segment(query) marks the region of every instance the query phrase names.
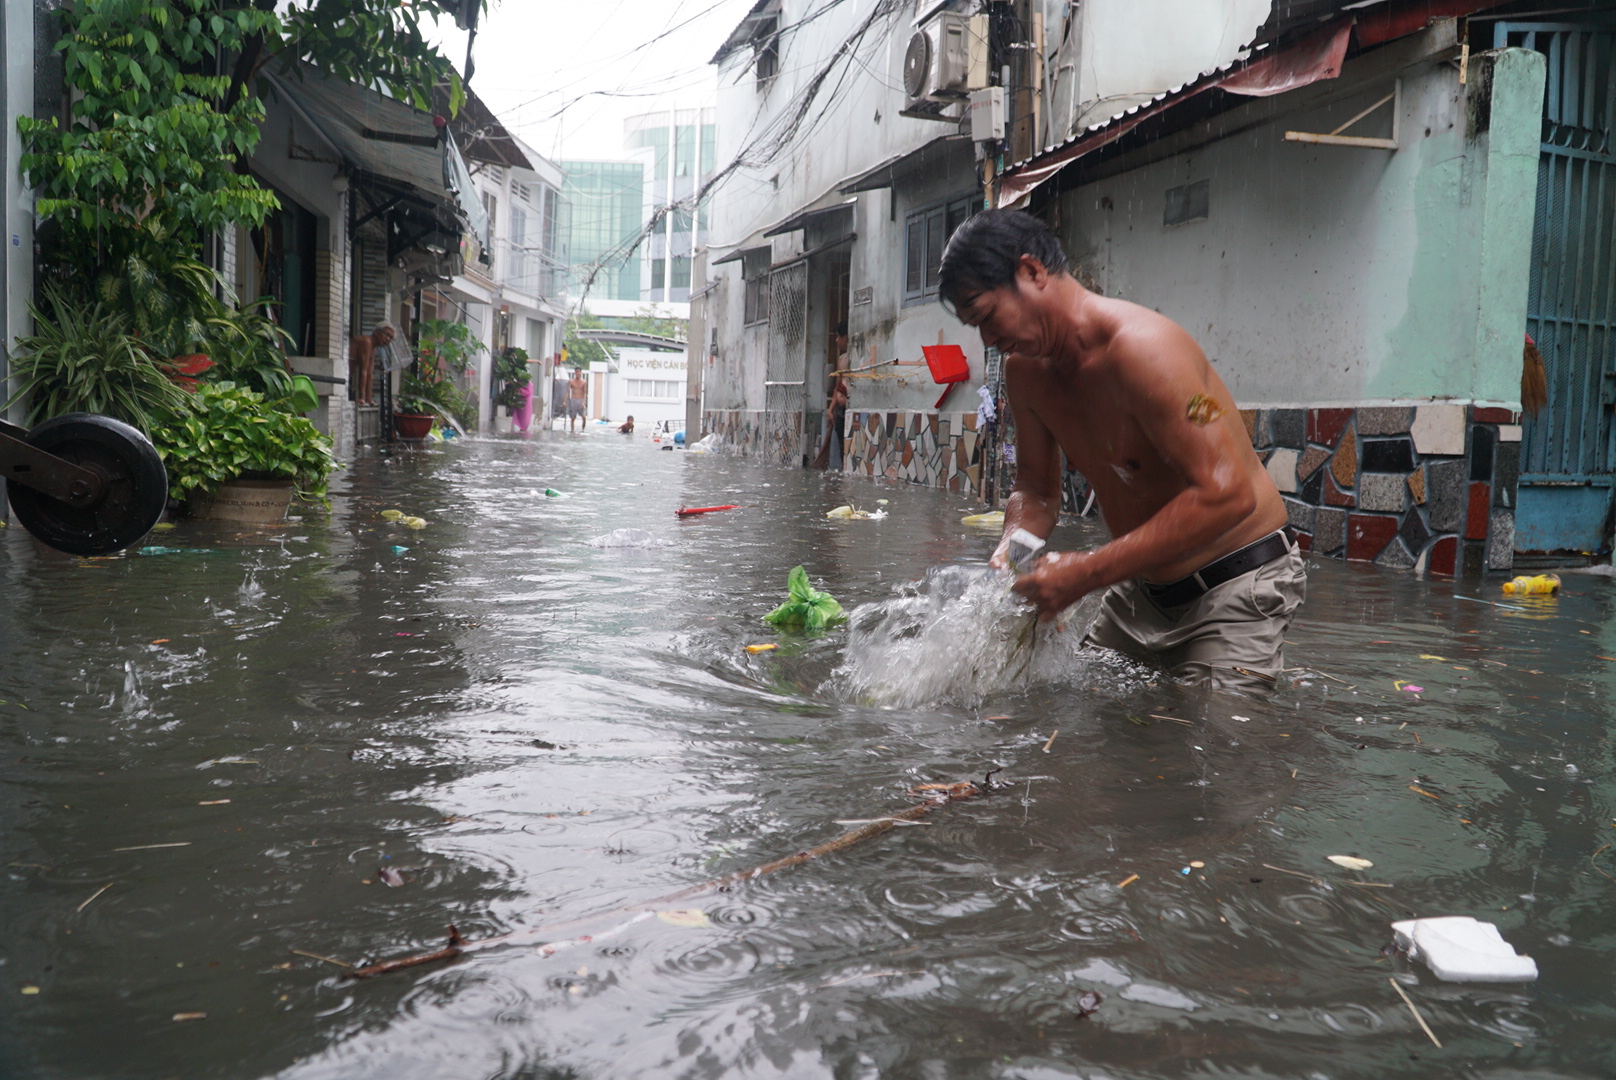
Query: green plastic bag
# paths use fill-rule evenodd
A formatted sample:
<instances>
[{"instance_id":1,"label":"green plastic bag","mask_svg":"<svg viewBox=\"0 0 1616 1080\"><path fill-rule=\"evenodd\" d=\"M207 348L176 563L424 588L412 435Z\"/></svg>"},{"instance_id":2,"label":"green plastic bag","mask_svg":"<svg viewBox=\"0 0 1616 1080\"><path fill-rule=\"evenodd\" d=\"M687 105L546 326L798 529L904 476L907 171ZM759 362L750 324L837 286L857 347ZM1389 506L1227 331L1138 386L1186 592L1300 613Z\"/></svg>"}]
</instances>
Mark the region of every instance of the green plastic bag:
<instances>
[{"instance_id":1,"label":"green plastic bag","mask_svg":"<svg viewBox=\"0 0 1616 1080\"><path fill-rule=\"evenodd\" d=\"M808 630L822 629L843 617L843 608L831 595L811 588L804 566L799 565L790 571L788 583L789 599L764 617L764 621L778 628L800 628Z\"/></svg>"}]
</instances>

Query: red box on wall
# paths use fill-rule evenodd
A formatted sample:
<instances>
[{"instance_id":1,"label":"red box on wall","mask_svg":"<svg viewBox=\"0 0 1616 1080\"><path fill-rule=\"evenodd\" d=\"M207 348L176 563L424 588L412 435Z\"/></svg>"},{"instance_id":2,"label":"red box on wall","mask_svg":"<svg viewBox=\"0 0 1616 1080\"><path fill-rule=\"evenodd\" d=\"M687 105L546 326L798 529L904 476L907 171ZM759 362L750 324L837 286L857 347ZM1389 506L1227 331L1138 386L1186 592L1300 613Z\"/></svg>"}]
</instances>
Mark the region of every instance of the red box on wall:
<instances>
[{"instance_id":1,"label":"red box on wall","mask_svg":"<svg viewBox=\"0 0 1616 1080\"><path fill-rule=\"evenodd\" d=\"M940 384L949 384L969 380L969 365L962 348L957 345L922 346L925 358L935 383Z\"/></svg>"}]
</instances>

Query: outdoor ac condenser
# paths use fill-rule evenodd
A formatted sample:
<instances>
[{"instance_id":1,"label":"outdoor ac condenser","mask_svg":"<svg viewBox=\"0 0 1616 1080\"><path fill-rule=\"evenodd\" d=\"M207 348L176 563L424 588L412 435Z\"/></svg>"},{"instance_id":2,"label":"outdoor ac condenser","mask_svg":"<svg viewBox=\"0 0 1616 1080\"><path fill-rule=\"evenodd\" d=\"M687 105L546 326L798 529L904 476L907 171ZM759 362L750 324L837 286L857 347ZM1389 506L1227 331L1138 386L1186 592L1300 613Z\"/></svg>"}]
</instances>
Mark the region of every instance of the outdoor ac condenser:
<instances>
[{"instance_id":1,"label":"outdoor ac condenser","mask_svg":"<svg viewBox=\"0 0 1616 1080\"><path fill-rule=\"evenodd\" d=\"M987 86L987 17L944 12L928 21L914 32L906 49L903 73L905 91L911 109L926 102L957 103L968 97L970 91Z\"/></svg>"}]
</instances>

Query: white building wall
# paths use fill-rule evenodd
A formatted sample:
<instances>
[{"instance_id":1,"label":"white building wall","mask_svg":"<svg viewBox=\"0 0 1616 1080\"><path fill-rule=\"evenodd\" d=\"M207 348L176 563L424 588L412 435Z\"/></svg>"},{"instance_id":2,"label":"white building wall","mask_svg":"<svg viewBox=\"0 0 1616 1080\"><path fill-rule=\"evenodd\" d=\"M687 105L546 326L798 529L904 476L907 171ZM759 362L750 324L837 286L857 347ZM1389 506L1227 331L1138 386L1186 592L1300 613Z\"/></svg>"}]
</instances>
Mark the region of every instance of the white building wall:
<instances>
[{"instance_id":1,"label":"white building wall","mask_svg":"<svg viewBox=\"0 0 1616 1080\"><path fill-rule=\"evenodd\" d=\"M652 424L666 420L683 422L687 362L685 354L629 347L617 347L616 371L606 375L605 406L604 415L614 423L621 423L630 415L634 416L637 430L649 430ZM646 383L659 383L662 394L644 392Z\"/></svg>"}]
</instances>

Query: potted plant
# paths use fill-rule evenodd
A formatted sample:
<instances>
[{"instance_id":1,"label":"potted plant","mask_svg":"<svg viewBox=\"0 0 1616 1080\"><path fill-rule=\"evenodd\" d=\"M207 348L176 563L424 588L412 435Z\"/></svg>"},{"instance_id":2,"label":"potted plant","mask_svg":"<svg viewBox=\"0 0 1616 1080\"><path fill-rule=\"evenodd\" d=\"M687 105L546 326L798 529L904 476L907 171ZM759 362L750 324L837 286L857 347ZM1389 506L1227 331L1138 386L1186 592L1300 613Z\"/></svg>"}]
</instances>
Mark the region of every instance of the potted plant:
<instances>
[{"instance_id":1,"label":"potted plant","mask_svg":"<svg viewBox=\"0 0 1616 1080\"><path fill-rule=\"evenodd\" d=\"M529 356L523 348L511 346L502 350L495 363L493 377L500 387L494 399L497 404L506 408L509 415L514 415L530 399L530 395L525 395L522 390L531 383L532 377L528 369Z\"/></svg>"},{"instance_id":2,"label":"potted plant","mask_svg":"<svg viewBox=\"0 0 1616 1080\"><path fill-rule=\"evenodd\" d=\"M393 428L399 432L399 438L427 438L427 433L431 431L431 423L439 417L433 409L433 398L436 389L417 375L406 374L399 384L399 397L393 407Z\"/></svg>"},{"instance_id":3,"label":"potted plant","mask_svg":"<svg viewBox=\"0 0 1616 1080\"><path fill-rule=\"evenodd\" d=\"M271 522L283 519L294 493L306 499L324 500L328 476L333 466L330 441L305 418L289 412L258 393L230 382L200 383L188 409L177 411L151 435L166 464L173 498L187 501L193 515L214 519L250 522Z\"/></svg>"}]
</instances>

